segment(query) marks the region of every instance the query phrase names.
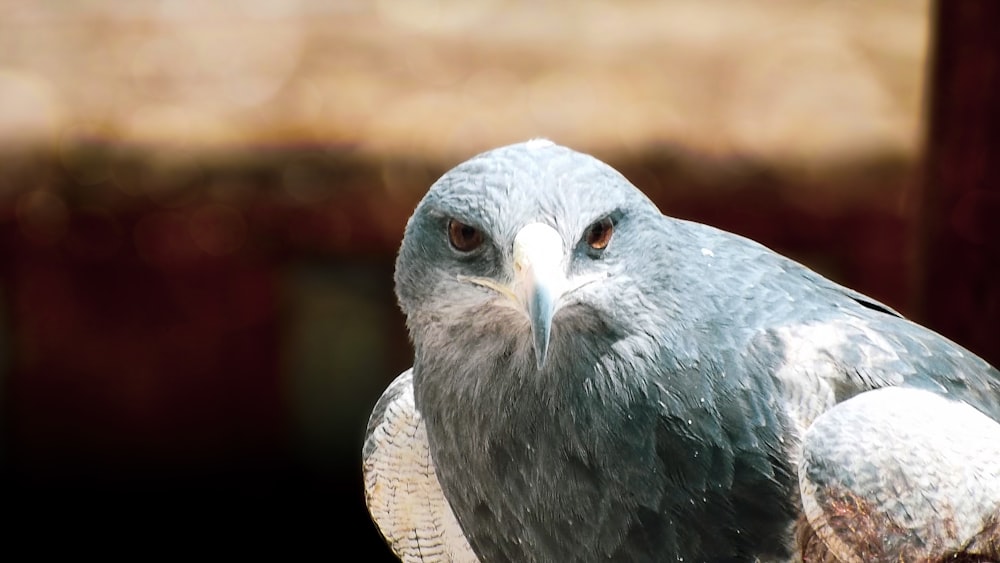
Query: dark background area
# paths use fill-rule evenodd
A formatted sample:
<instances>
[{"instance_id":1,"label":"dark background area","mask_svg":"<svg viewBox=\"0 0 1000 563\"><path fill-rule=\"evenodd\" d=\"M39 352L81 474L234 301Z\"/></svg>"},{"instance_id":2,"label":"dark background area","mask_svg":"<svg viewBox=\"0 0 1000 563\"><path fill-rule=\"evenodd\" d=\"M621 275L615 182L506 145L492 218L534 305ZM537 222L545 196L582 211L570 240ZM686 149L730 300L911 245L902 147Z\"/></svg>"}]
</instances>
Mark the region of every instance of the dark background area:
<instances>
[{"instance_id":1,"label":"dark background area","mask_svg":"<svg viewBox=\"0 0 1000 563\"><path fill-rule=\"evenodd\" d=\"M339 560L356 551L366 560L390 559L364 508L359 456L368 412L387 383L410 364L411 352L392 290L393 261L406 219L428 186L449 167L487 146L543 134L571 146L574 137L540 126L508 138L481 133L467 152L370 151L363 143L299 138L291 126L280 142L222 143L203 148L131 141L87 131L55 145L23 142L6 133L0 168L0 502L7 519L4 536L40 552L141 554L207 548L229 554L256 554L266 548ZM1000 42L994 29L1000 10L992 1L939 2L931 7L920 149L911 155L873 150L807 170L753 154L706 150L685 142L684 136L581 144L620 170L671 215L698 220L749 236L887 304L961 343L996 364L1000 362Z\"/></svg>"}]
</instances>

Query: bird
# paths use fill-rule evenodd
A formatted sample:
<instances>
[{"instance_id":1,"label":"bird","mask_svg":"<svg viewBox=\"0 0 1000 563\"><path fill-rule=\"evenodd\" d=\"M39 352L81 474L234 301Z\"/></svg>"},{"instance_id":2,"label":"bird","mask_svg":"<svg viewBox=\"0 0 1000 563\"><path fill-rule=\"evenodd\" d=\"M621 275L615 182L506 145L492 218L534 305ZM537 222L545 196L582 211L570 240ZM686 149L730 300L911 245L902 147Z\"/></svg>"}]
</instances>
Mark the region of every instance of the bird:
<instances>
[{"instance_id":1,"label":"bird","mask_svg":"<svg viewBox=\"0 0 1000 563\"><path fill-rule=\"evenodd\" d=\"M395 265L395 292L413 346L414 364L390 383L372 409L361 454L366 502L370 516L394 554L403 561L726 561L1000 561L1000 372L977 355L888 307L750 239L714 227L666 215L622 174L597 158L541 138L485 151L455 166L431 185L407 221Z\"/></svg>"}]
</instances>

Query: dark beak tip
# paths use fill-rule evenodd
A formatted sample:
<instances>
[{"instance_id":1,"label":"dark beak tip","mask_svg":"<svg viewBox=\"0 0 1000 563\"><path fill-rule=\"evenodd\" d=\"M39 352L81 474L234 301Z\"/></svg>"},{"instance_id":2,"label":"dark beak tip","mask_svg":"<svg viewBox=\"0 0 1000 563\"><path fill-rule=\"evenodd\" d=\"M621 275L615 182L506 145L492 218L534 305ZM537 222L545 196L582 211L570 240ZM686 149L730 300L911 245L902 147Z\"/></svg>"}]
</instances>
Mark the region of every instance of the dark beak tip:
<instances>
[{"instance_id":1,"label":"dark beak tip","mask_svg":"<svg viewBox=\"0 0 1000 563\"><path fill-rule=\"evenodd\" d=\"M546 353L544 352L540 353L536 352L536 368L540 371L543 369L546 363Z\"/></svg>"},{"instance_id":2,"label":"dark beak tip","mask_svg":"<svg viewBox=\"0 0 1000 563\"><path fill-rule=\"evenodd\" d=\"M549 336L550 326L545 326L543 327L539 327L541 330L536 329L534 336L534 340L533 344L535 355L537 369L540 370L544 368L548 358L549 346Z\"/></svg>"},{"instance_id":3,"label":"dark beak tip","mask_svg":"<svg viewBox=\"0 0 1000 563\"><path fill-rule=\"evenodd\" d=\"M545 366L549 352L550 338L553 320L558 308L557 303L558 298L553 295L549 288L543 286L534 289L529 299L528 310L537 369L540 370Z\"/></svg>"}]
</instances>

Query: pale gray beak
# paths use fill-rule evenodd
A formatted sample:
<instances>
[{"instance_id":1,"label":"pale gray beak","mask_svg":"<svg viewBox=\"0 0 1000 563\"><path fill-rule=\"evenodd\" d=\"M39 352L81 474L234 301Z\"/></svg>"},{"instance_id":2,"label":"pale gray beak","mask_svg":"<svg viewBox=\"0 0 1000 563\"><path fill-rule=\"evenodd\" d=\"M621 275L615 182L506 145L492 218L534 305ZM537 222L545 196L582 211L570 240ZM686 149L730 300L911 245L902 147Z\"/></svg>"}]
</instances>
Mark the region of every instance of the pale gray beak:
<instances>
[{"instance_id":1,"label":"pale gray beak","mask_svg":"<svg viewBox=\"0 0 1000 563\"><path fill-rule=\"evenodd\" d=\"M603 273L581 276L572 280L567 279L568 258L564 249L564 242L558 232L551 226L539 223L532 223L523 227L516 235L513 244L513 261L514 279L510 285L488 278L459 275L459 280L486 287L506 297L512 305L524 312L529 321L537 368L544 367L547 357L553 320L563 302L565 296L590 283L608 277Z\"/></svg>"},{"instance_id":2,"label":"pale gray beak","mask_svg":"<svg viewBox=\"0 0 1000 563\"><path fill-rule=\"evenodd\" d=\"M565 275L566 261L562 238L554 228L544 224L535 223L524 226L514 238L513 254L515 278L513 290L519 301L525 308L530 324L537 366L540 370L546 361L551 332L552 321L569 284Z\"/></svg>"}]
</instances>

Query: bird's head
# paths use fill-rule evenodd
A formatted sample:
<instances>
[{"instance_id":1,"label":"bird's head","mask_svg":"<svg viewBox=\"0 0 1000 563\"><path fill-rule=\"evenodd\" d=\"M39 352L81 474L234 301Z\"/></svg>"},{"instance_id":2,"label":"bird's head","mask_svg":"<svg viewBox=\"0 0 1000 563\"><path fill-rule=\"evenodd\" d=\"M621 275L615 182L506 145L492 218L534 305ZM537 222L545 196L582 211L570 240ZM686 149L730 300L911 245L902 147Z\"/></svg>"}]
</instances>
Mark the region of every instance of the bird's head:
<instances>
[{"instance_id":1,"label":"bird's head","mask_svg":"<svg viewBox=\"0 0 1000 563\"><path fill-rule=\"evenodd\" d=\"M644 242L639 227L644 221L660 215L654 205L618 172L596 159L541 139L491 150L462 163L441 177L430 189L409 220L396 264L396 293L418 347L422 336L432 333L448 339L461 326L472 338L488 339L500 336L520 336L519 340L531 345L538 370L544 367L549 356L551 337L565 311L576 309L585 314L615 314L614 301L628 278L627 261L641 260Z\"/></svg>"}]
</instances>

